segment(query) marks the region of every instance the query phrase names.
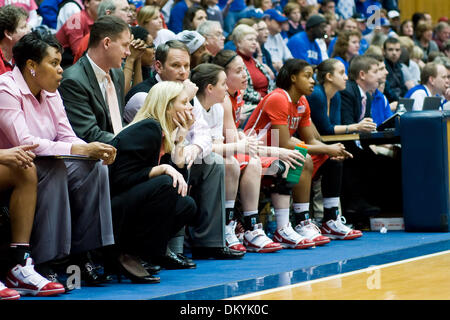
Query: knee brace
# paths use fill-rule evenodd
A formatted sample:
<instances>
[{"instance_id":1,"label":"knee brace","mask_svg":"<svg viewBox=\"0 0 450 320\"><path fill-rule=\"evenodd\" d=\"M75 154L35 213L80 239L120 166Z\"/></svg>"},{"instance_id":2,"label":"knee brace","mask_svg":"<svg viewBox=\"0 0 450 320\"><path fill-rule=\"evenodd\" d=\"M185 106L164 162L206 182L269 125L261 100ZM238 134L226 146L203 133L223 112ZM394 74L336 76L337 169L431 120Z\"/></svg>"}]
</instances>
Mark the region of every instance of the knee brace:
<instances>
[{"instance_id":1,"label":"knee brace","mask_svg":"<svg viewBox=\"0 0 450 320\"><path fill-rule=\"evenodd\" d=\"M272 193L276 193L284 195L292 195L292 191L294 184L287 182L286 179L282 178L274 178L274 183L275 184L271 185L270 192Z\"/></svg>"},{"instance_id":2,"label":"knee brace","mask_svg":"<svg viewBox=\"0 0 450 320\"><path fill-rule=\"evenodd\" d=\"M272 166L276 166L277 170L276 176L272 178L272 184L271 182L270 192L272 193L276 193L284 195L291 195L294 184L287 182L283 175L287 169L285 164L281 161L277 160L272 163Z\"/></svg>"}]
</instances>

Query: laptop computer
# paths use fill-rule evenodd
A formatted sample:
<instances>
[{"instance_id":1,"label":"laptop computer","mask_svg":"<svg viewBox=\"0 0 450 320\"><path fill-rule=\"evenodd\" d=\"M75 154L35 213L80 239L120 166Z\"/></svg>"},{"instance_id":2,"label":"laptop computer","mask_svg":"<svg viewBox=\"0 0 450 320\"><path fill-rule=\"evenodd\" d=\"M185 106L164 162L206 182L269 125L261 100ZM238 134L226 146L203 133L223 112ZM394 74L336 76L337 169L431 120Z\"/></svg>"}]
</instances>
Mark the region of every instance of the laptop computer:
<instances>
[{"instance_id":1,"label":"laptop computer","mask_svg":"<svg viewBox=\"0 0 450 320\"><path fill-rule=\"evenodd\" d=\"M402 103L403 105L406 110L406 112L408 112L412 111L414 103L414 99L408 98L399 98L398 104L397 107L396 112L400 112L399 107Z\"/></svg>"},{"instance_id":2,"label":"laptop computer","mask_svg":"<svg viewBox=\"0 0 450 320\"><path fill-rule=\"evenodd\" d=\"M377 131L383 131L390 130L394 130L396 125L396 119L400 117L401 115L400 113L396 112L388 118L383 121L382 123L377 126Z\"/></svg>"},{"instance_id":3,"label":"laptop computer","mask_svg":"<svg viewBox=\"0 0 450 320\"><path fill-rule=\"evenodd\" d=\"M441 99L442 98L434 96L436 97L425 97L423 105L423 110L439 110L440 108L441 103Z\"/></svg>"}]
</instances>

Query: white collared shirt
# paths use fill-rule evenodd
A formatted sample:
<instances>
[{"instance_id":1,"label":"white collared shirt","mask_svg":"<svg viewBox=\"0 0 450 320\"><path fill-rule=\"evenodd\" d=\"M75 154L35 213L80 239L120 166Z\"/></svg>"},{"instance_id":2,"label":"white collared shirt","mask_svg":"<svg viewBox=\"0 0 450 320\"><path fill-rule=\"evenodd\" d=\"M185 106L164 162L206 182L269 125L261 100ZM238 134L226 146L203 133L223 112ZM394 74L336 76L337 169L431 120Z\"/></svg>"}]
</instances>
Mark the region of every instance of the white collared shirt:
<instances>
[{"instance_id":1,"label":"white collared shirt","mask_svg":"<svg viewBox=\"0 0 450 320\"><path fill-rule=\"evenodd\" d=\"M367 95L365 91L359 86L361 85L358 85L359 91L360 89L361 99L364 97L366 97L367 100Z\"/></svg>"},{"instance_id":2,"label":"white collared shirt","mask_svg":"<svg viewBox=\"0 0 450 320\"><path fill-rule=\"evenodd\" d=\"M198 110L203 116L203 118L209 127L212 141L218 140L222 141L224 140L223 131L223 122L224 112L222 104L218 103L213 105L208 111L204 108L198 98L194 97L193 101L194 103L193 107L195 108L192 110ZM197 117L196 120L197 122Z\"/></svg>"},{"instance_id":3,"label":"white collared shirt","mask_svg":"<svg viewBox=\"0 0 450 320\"><path fill-rule=\"evenodd\" d=\"M108 83L108 81L106 77L106 72L102 69L90 58L88 54L86 54L86 56L92 67L98 83L103 97L105 102L107 101L106 96L106 90Z\"/></svg>"},{"instance_id":4,"label":"white collared shirt","mask_svg":"<svg viewBox=\"0 0 450 320\"><path fill-rule=\"evenodd\" d=\"M412 94L410 98L415 100L414 101L414 102L412 110L415 111L419 111L423 110L423 106L424 100L426 97L430 97L432 96L430 91L426 84L422 86L426 89L424 90L420 90L422 89L417 90Z\"/></svg>"}]
</instances>

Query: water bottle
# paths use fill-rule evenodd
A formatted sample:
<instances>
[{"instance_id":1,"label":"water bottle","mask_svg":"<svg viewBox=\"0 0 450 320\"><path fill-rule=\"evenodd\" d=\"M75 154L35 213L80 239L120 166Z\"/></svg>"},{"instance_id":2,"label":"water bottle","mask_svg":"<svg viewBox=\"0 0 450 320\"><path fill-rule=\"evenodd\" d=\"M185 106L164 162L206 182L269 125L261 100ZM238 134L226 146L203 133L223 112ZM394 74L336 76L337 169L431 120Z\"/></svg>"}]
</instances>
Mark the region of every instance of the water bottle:
<instances>
[{"instance_id":1,"label":"water bottle","mask_svg":"<svg viewBox=\"0 0 450 320\"><path fill-rule=\"evenodd\" d=\"M298 183L303 169L303 166L296 166L296 169L290 168L288 174L286 178L286 181L291 183L296 184ZM296 145L295 150L298 150L305 158L307 154L307 146L303 144L300 144Z\"/></svg>"},{"instance_id":2,"label":"water bottle","mask_svg":"<svg viewBox=\"0 0 450 320\"><path fill-rule=\"evenodd\" d=\"M402 114L406 112L407 111L403 104L399 104L399 105L396 111L397 113Z\"/></svg>"},{"instance_id":3,"label":"water bottle","mask_svg":"<svg viewBox=\"0 0 450 320\"><path fill-rule=\"evenodd\" d=\"M277 226L274 208L270 208L270 213L267 218L266 230L266 234L269 238L273 238L273 236L276 231Z\"/></svg>"}]
</instances>

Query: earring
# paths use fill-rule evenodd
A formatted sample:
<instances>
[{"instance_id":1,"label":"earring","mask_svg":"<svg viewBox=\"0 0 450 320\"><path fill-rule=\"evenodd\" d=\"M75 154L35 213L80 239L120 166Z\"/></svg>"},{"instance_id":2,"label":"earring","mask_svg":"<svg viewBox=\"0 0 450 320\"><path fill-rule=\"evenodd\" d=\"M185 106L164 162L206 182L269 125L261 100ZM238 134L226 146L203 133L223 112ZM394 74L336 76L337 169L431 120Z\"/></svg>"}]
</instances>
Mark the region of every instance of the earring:
<instances>
[{"instance_id":1,"label":"earring","mask_svg":"<svg viewBox=\"0 0 450 320\"><path fill-rule=\"evenodd\" d=\"M30 72L33 77L35 77L36 74L34 69L30 69Z\"/></svg>"}]
</instances>

